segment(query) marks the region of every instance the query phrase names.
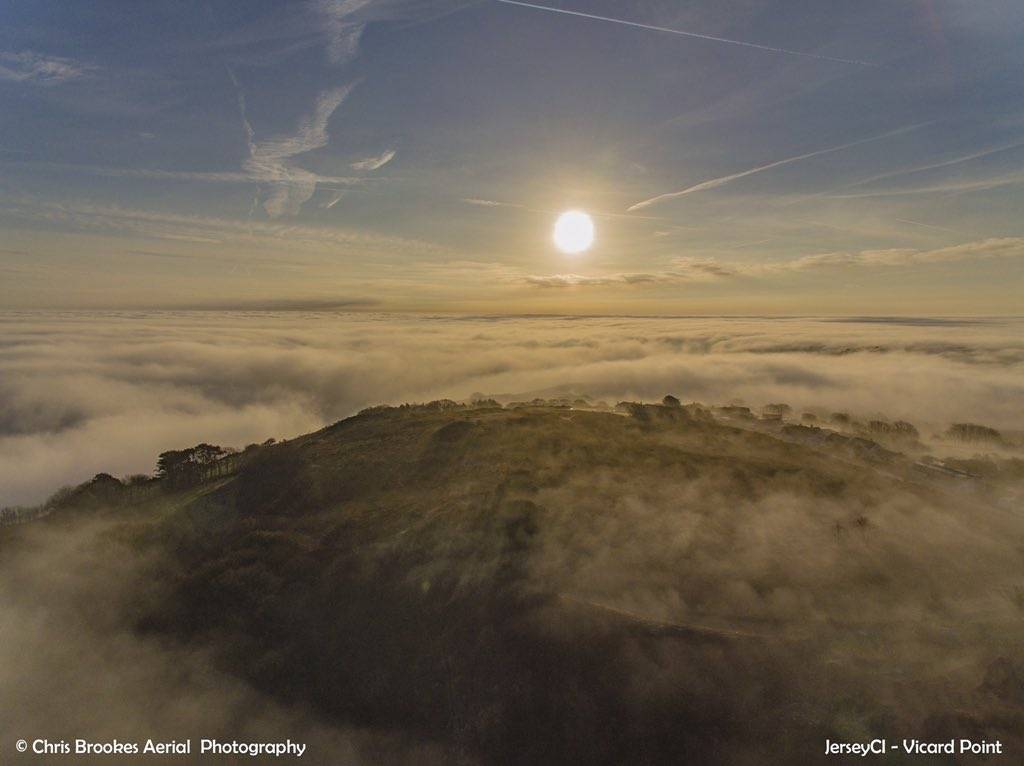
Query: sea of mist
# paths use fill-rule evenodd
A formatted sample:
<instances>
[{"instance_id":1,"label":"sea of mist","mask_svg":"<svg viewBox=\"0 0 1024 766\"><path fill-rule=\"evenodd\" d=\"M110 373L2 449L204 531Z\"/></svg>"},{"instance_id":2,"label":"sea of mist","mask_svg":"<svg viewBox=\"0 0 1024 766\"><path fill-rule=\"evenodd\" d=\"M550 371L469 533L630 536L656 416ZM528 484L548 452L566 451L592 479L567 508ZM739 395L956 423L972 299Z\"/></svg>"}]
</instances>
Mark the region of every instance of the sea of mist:
<instances>
[{"instance_id":1,"label":"sea of mist","mask_svg":"<svg viewBox=\"0 0 1024 766\"><path fill-rule=\"evenodd\" d=\"M625 399L659 400L666 393L709 404L786 402L793 407L909 420L927 437L954 422L972 421L1005 429L1024 429L1024 320L999 318L519 317L471 317L299 311L51 312L0 312L0 505L35 504L63 485L79 482L102 470L117 475L152 471L157 453L205 441L231 447L300 435L375 404L491 396L520 397L569 392L612 403Z\"/></svg>"}]
</instances>

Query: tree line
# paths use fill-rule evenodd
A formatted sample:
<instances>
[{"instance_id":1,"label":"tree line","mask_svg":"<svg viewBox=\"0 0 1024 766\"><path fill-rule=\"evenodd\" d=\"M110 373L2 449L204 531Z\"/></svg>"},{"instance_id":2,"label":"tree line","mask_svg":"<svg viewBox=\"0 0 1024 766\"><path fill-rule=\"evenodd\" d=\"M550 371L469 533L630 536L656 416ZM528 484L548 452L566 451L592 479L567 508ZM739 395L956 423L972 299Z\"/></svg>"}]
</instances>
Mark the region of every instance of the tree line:
<instances>
[{"instance_id":1,"label":"tree line","mask_svg":"<svg viewBox=\"0 0 1024 766\"><path fill-rule=\"evenodd\" d=\"M167 489L178 489L196 485L207 480L228 475L237 470L237 459L239 454L236 450L206 443L201 443L196 446L180 450L170 450L159 454L156 469L156 477L162 481Z\"/></svg>"}]
</instances>

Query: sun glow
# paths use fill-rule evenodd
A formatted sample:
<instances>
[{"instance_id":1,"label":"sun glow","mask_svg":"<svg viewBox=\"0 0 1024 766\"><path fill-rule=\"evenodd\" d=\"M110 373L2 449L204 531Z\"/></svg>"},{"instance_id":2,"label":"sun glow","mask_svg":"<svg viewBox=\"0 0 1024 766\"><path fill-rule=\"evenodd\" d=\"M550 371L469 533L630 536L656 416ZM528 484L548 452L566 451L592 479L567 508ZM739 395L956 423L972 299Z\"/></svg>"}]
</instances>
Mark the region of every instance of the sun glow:
<instances>
[{"instance_id":1,"label":"sun glow","mask_svg":"<svg viewBox=\"0 0 1024 766\"><path fill-rule=\"evenodd\" d=\"M588 250L593 244L595 230L593 220L587 213L577 210L572 210L563 213L559 216L555 224L553 234L553 240L557 248L562 252L568 254L577 254Z\"/></svg>"}]
</instances>

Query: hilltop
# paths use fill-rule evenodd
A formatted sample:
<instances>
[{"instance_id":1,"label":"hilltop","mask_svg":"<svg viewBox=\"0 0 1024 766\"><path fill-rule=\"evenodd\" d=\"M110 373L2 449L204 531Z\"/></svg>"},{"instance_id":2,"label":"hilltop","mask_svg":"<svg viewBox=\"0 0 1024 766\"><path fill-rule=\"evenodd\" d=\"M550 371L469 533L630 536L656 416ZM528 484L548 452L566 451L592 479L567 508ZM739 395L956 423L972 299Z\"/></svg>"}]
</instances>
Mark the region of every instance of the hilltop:
<instances>
[{"instance_id":1,"label":"hilltop","mask_svg":"<svg viewBox=\"0 0 1024 766\"><path fill-rule=\"evenodd\" d=\"M1006 512L1007 487L1019 487L1019 461L990 462L995 473L920 460L906 427L877 428L886 444L821 425L667 400L663 405L626 404L614 412L577 402L379 407L297 439L224 455L204 449L187 474L123 483L105 475L61 497L41 523L56 530L101 517L140 559L140 588L125 605L136 634L212 652L217 666L283 704L300 706L331 722L403 734L439 748L442 761L473 763L737 763L814 762L825 739L844 740L863 731L1016 738L1024 720L1024 668L1018 665L1024 565L1010 538L1021 522ZM1 545L16 545L20 530L9 529Z\"/></svg>"}]
</instances>

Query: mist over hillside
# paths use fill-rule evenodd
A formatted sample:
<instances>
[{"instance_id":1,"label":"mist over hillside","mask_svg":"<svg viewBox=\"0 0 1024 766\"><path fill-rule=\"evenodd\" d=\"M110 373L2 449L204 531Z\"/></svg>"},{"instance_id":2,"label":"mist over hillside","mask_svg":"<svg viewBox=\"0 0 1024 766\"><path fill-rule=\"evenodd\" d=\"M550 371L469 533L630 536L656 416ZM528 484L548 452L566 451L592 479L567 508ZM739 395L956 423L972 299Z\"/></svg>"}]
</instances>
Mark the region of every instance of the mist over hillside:
<instances>
[{"instance_id":1,"label":"mist over hillside","mask_svg":"<svg viewBox=\"0 0 1024 766\"><path fill-rule=\"evenodd\" d=\"M247 735L307 739L313 763L824 763L823 742L892 737L1000 739L1008 752L1019 752L1024 710L1020 493L1024 468L1013 444L983 458L927 458L916 434L893 426L869 440L849 418L817 423L777 406L754 414L742 406L702 407L667 398L662 405L563 402L377 407L302 437L207 461L202 469L129 485L104 475L58 498L46 517L0 530L0 596L5 696L23 701L3 738L46 724L61 730L81 726L113 736ZM116 696L123 706L95 703Z\"/></svg>"},{"instance_id":2,"label":"mist over hillside","mask_svg":"<svg viewBox=\"0 0 1024 766\"><path fill-rule=\"evenodd\" d=\"M61 485L80 482L103 470L118 476L151 470L155 453L204 441L234 446L299 435L378 403L506 395L505 399L575 393L609 401L658 399L667 392L714 405L740 401L756 410L767 403L786 402L798 411L848 412L866 422L881 416L914 423L925 439L960 421L1013 430L1024 429L1019 401L1024 400L1024 323L1010 319L868 319L481 317L239 311L235 312L3 312L0 321L0 506L38 503Z\"/></svg>"}]
</instances>

